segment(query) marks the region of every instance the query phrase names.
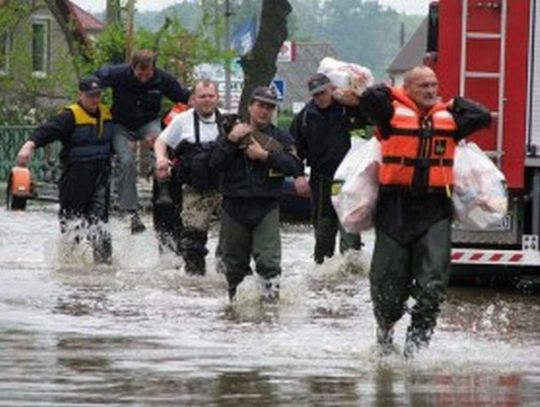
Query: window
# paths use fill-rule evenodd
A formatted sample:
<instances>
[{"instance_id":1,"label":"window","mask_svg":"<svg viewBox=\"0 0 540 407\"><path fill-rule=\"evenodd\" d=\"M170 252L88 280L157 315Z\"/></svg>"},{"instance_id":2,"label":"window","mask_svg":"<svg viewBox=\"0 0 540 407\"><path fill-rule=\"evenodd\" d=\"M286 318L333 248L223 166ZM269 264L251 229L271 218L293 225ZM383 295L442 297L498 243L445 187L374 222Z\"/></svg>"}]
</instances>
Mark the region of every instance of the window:
<instances>
[{"instance_id":1,"label":"window","mask_svg":"<svg viewBox=\"0 0 540 407\"><path fill-rule=\"evenodd\" d=\"M48 67L49 45L49 22L46 20L41 20L32 22L32 70L33 76L42 78L47 75Z\"/></svg>"},{"instance_id":2,"label":"window","mask_svg":"<svg viewBox=\"0 0 540 407\"><path fill-rule=\"evenodd\" d=\"M8 73L9 69L10 47L11 43L10 33L7 29L0 33L0 75L5 75Z\"/></svg>"}]
</instances>

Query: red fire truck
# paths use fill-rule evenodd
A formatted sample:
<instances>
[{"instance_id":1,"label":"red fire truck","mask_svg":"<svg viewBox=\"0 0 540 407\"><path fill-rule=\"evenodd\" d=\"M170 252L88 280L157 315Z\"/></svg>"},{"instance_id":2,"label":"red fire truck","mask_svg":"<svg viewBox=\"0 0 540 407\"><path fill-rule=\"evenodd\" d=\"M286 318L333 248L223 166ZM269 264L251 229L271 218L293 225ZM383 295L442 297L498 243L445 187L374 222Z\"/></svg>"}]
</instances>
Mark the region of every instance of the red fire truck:
<instances>
[{"instance_id":1,"label":"red fire truck","mask_svg":"<svg viewBox=\"0 0 540 407\"><path fill-rule=\"evenodd\" d=\"M540 224L540 6L536 0L440 0L430 5L427 58L438 74L442 96L447 99L455 95L461 95L480 101L492 111L493 123L490 129L475 134L472 138L497 164L505 174L509 193L509 212L504 221L486 230L470 230L455 224L453 230L452 275L476 274L511 275L518 277L540 276L540 255L539 246Z\"/></svg>"}]
</instances>

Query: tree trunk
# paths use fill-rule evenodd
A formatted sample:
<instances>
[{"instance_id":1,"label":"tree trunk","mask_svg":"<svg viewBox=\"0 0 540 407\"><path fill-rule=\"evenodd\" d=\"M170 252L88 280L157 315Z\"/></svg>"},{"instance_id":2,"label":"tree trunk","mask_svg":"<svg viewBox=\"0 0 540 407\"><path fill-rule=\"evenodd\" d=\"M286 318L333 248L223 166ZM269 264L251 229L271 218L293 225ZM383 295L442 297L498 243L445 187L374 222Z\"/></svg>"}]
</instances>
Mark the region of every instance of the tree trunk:
<instances>
[{"instance_id":1,"label":"tree trunk","mask_svg":"<svg viewBox=\"0 0 540 407\"><path fill-rule=\"evenodd\" d=\"M241 58L241 63L244 73L244 86L240 102L239 113L243 118L247 118L247 107L250 95L256 86L268 86L274 77L277 69L276 64L276 60L280 49L288 34L287 27L287 16L293 10L288 0L263 0L259 31L254 46L252 50Z\"/></svg>"}]
</instances>

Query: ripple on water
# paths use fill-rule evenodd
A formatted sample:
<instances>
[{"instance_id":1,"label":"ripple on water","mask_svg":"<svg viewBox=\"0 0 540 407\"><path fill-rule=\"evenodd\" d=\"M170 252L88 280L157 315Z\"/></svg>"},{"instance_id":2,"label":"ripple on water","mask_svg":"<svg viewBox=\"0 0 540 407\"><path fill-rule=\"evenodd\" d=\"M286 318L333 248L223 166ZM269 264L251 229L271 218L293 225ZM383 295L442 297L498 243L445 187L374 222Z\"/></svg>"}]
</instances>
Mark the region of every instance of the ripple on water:
<instances>
[{"instance_id":1,"label":"ripple on water","mask_svg":"<svg viewBox=\"0 0 540 407\"><path fill-rule=\"evenodd\" d=\"M47 208L13 214L0 210L0 406L147 405L231 406L236 405L479 405L533 405L539 397L540 370L539 299L472 289L451 289L430 349L421 352L413 361L404 361L400 354L408 318L403 318L396 328L397 353L381 360L375 354L374 327L367 275L373 235L365 234L366 247L362 252L336 257L316 267L311 259L313 236L309 226L284 225L283 233L283 268L281 300L277 305L260 305L258 279L249 276L239 290L240 300L234 305L229 304L224 276L214 271L213 256L217 233L212 230L207 277L186 277L181 261L172 256L159 256L152 230L131 237L125 221L114 218L110 224L114 242L114 261L111 267L95 267L82 255L69 251L70 262L58 255L60 244L55 209Z\"/></svg>"}]
</instances>

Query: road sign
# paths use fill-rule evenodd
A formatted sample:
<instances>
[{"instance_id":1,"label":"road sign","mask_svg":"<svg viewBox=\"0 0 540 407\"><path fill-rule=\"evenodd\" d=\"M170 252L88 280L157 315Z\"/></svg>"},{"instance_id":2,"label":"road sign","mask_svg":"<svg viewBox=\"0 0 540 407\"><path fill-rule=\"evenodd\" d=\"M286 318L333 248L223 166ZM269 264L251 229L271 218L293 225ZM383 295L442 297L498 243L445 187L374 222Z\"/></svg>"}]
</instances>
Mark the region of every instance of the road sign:
<instances>
[{"instance_id":1,"label":"road sign","mask_svg":"<svg viewBox=\"0 0 540 407\"><path fill-rule=\"evenodd\" d=\"M278 101L283 101L285 96L285 81L281 79L274 79L271 84L270 87L274 89L276 92Z\"/></svg>"}]
</instances>

